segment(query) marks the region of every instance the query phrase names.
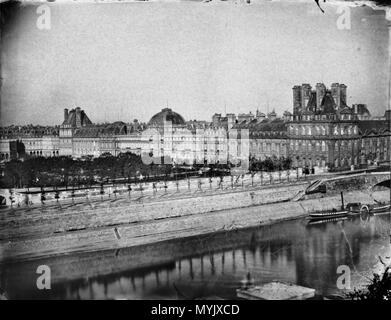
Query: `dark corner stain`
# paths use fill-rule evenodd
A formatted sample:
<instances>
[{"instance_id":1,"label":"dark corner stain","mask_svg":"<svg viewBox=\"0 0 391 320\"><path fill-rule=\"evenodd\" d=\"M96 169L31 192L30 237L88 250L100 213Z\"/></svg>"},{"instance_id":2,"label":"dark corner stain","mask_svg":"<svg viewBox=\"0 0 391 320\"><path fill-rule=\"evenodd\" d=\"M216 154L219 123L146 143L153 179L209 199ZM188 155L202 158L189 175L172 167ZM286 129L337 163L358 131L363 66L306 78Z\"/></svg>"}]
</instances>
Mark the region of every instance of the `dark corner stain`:
<instances>
[{"instance_id":1,"label":"dark corner stain","mask_svg":"<svg viewBox=\"0 0 391 320\"><path fill-rule=\"evenodd\" d=\"M12 27L13 23L22 4L20 1L10 0L12 1L7 1L0 3L0 29L2 34L4 30L8 30L11 26Z\"/></svg>"},{"instance_id":2,"label":"dark corner stain","mask_svg":"<svg viewBox=\"0 0 391 320\"><path fill-rule=\"evenodd\" d=\"M391 6L391 0L375 0L373 1L376 5L381 6Z\"/></svg>"},{"instance_id":3,"label":"dark corner stain","mask_svg":"<svg viewBox=\"0 0 391 320\"><path fill-rule=\"evenodd\" d=\"M323 14L324 12L324 11L321 7L319 3L319 0L314 0L319 8L322 12ZM326 0L323 0L323 2L326 2Z\"/></svg>"}]
</instances>

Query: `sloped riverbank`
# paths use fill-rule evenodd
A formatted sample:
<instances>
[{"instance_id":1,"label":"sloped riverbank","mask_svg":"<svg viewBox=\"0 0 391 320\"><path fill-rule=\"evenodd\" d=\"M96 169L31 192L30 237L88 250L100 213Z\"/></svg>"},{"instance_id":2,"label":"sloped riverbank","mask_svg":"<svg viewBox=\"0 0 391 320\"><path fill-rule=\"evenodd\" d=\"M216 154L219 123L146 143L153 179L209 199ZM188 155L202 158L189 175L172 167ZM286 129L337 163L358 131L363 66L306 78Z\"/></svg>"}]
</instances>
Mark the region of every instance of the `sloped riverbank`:
<instances>
[{"instance_id":1,"label":"sloped riverbank","mask_svg":"<svg viewBox=\"0 0 391 320\"><path fill-rule=\"evenodd\" d=\"M142 203L127 201L122 203L88 204L82 207L56 208L43 208L35 211L17 210L1 218L0 227L1 232L0 253L0 261L31 259L54 255L122 248L193 236L266 224L305 216L314 211L337 208L341 205L339 196L328 196L300 201L289 201L298 193L306 188L310 182L303 182L256 189L216 193L212 194L207 193L170 199L163 199ZM345 195L346 203L358 201L370 203L374 201L371 195L363 191L353 191Z\"/></svg>"}]
</instances>

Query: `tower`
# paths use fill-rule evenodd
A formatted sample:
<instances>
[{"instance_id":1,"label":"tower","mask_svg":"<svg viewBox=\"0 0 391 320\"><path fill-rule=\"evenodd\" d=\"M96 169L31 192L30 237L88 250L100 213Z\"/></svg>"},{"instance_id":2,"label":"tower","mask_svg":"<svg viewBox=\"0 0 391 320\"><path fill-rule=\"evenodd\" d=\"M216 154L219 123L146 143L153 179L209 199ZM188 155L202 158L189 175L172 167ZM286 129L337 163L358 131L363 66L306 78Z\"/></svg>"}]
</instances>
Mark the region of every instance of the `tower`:
<instances>
[{"instance_id":1,"label":"tower","mask_svg":"<svg viewBox=\"0 0 391 320\"><path fill-rule=\"evenodd\" d=\"M338 110L340 108L341 104L341 96L340 87L339 83L332 83L331 88L331 93L334 100L336 104Z\"/></svg>"},{"instance_id":2,"label":"tower","mask_svg":"<svg viewBox=\"0 0 391 320\"><path fill-rule=\"evenodd\" d=\"M215 113L212 117L212 122L214 126L218 126L220 122L221 118L221 114Z\"/></svg>"},{"instance_id":3,"label":"tower","mask_svg":"<svg viewBox=\"0 0 391 320\"><path fill-rule=\"evenodd\" d=\"M340 84L340 98L341 102L344 102L342 103L347 104L347 86L344 84Z\"/></svg>"},{"instance_id":4,"label":"tower","mask_svg":"<svg viewBox=\"0 0 391 320\"><path fill-rule=\"evenodd\" d=\"M68 119L68 111L69 111L66 107L64 110L64 121L65 123Z\"/></svg>"},{"instance_id":5,"label":"tower","mask_svg":"<svg viewBox=\"0 0 391 320\"><path fill-rule=\"evenodd\" d=\"M302 106L301 100L302 102L301 95L301 86L297 85L296 85L292 88L293 92L293 112L294 114L298 114L301 110Z\"/></svg>"}]
</instances>

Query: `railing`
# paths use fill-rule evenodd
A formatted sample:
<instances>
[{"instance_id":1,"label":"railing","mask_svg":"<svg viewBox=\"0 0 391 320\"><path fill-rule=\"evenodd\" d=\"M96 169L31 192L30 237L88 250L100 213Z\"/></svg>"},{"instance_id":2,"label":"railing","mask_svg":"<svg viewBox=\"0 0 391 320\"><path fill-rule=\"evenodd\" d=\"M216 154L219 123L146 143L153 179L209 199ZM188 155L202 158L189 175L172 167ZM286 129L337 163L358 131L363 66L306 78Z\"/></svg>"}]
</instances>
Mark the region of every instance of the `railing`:
<instances>
[{"instance_id":1,"label":"railing","mask_svg":"<svg viewBox=\"0 0 391 320\"><path fill-rule=\"evenodd\" d=\"M140 201L145 201L160 197L171 196L176 196L196 194L200 192L219 192L233 190L241 190L285 183L294 183L299 181L303 181L308 179L300 170L287 170L286 171L268 172L259 172L233 176L209 177L190 177L183 179L150 181L146 182L142 180L134 181L130 183L121 183L99 184L91 186L85 186L62 188L49 187L45 188L11 189L2 190L1 195L6 198L6 207L23 207L37 205L43 205L53 203L70 203L106 200L121 198L128 198Z\"/></svg>"}]
</instances>

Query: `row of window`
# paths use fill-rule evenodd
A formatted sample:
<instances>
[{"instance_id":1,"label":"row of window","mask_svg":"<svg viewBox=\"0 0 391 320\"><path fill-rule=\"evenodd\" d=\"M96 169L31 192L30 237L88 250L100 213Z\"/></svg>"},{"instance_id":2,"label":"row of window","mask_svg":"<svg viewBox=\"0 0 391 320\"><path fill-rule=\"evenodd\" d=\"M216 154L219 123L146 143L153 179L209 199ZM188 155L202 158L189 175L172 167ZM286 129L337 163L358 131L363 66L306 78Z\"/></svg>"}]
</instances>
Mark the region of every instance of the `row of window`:
<instances>
[{"instance_id":1,"label":"row of window","mask_svg":"<svg viewBox=\"0 0 391 320\"><path fill-rule=\"evenodd\" d=\"M289 133L295 135L309 135L307 136L316 135L328 135L329 133L329 127L327 126L313 126L309 125L307 126L290 126L289 129ZM346 127L342 126L336 126L332 132L334 136L341 135L355 135L359 132L356 126L350 126Z\"/></svg>"},{"instance_id":2,"label":"row of window","mask_svg":"<svg viewBox=\"0 0 391 320\"><path fill-rule=\"evenodd\" d=\"M293 150L297 151L305 149L308 151L320 151L324 152L327 151L327 145L325 141L319 141L301 140L294 140L296 141L291 141L290 145L290 149Z\"/></svg>"},{"instance_id":3,"label":"row of window","mask_svg":"<svg viewBox=\"0 0 391 320\"><path fill-rule=\"evenodd\" d=\"M252 149L257 151L260 152L278 152L279 150L282 152L284 152L285 148L285 143L268 143L265 142L261 143L252 143Z\"/></svg>"}]
</instances>

